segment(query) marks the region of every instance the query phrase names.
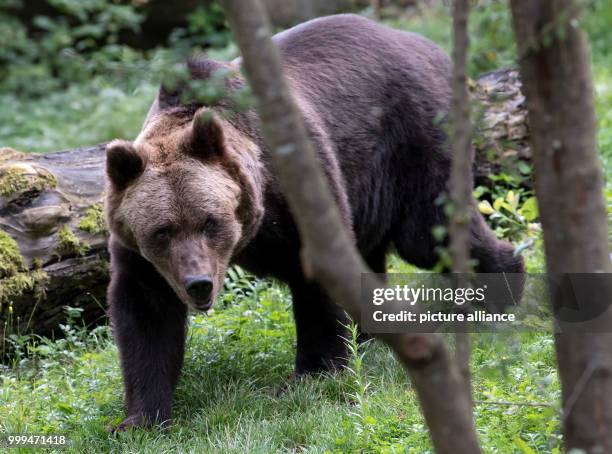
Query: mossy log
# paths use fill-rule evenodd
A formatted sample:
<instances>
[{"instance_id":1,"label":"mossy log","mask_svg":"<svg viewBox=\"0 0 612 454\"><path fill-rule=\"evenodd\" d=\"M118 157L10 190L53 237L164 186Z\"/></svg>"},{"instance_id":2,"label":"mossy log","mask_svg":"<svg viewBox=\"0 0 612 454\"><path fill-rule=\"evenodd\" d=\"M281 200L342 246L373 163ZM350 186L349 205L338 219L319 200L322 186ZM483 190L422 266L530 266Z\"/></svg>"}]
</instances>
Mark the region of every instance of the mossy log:
<instances>
[{"instance_id":1,"label":"mossy log","mask_svg":"<svg viewBox=\"0 0 612 454\"><path fill-rule=\"evenodd\" d=\"M104 188L104 144L91 147L45 154L27 154L7 148L0 149L0 341L8 333L35 333L49 336L65 318L64 306L81 308L85 323L93 323L104 318L104 295L108 277L106 244L108 236L103 216L102 203ZM480 126L475 139L476 156L475 177L478 184L487 184L489 174L499 171L505 165L516 165L516 159L528 160L526 112L517 72L505 70L487 74L472 84L472 93L482 107Z\"/></svg>"},{"instance_id":2,"label":"mossy log","mask_svg":"<svg viewBox=\"0 0 612 454\"><path fill-rule=\"evenodd\" d=\"M107 236L102 207L104 184L104 145L47 154L26 154L7 148L0 148L0 342L9 334L35 333L49 336L65 318L64 306L81 307L84 322L92 323L104 316L104 294L108 278L106 245Z\"/></svg>"}]
</instances>

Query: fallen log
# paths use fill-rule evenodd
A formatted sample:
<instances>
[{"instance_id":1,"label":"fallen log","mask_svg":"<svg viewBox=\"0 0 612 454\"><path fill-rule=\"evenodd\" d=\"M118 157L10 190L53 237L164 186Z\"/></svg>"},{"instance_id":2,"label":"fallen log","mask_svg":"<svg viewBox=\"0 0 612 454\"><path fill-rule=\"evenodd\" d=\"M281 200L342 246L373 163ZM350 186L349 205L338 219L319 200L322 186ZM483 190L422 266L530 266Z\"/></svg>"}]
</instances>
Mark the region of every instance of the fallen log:
<instances>
[{"instance_id":1,"label":"fallen log","mask_svg":"<svg viewBox=\"0 0 612 454\"><path fill-rule=\"evenodd\" d=\"M104 295L108 277L106 242L108 235L104 221L102 205L104 182L105 145L45 154L27 154L8 148L0 148L0 342L11 333L51 335L66 318L65 306L81 308L83 322L91 324L104 319ZM509 166L516 166L517 160L530 160L527 136L526 112L517 71L503 70L485 75L472 84L472 93L482 112L479 130L474 142L476 150L475 176L477 184L490 184L489 175Z\"/></svg>"},{"instance_id":2,"label":"fallen log","mask_svg":"<svg viewBox=\"0 0 612 454\"><path fill-rule=\"evenodd\" d=\"M104 316L103 298L108 278L106 245L107 235L103 217L102 200L104 188L104 145L94 147L44 154L27 154L4 148L0 149L0 340L10 333L50 335L65 319L64 306L81 308L84 322L92 323Z\"/></svg>"}]
</instances>

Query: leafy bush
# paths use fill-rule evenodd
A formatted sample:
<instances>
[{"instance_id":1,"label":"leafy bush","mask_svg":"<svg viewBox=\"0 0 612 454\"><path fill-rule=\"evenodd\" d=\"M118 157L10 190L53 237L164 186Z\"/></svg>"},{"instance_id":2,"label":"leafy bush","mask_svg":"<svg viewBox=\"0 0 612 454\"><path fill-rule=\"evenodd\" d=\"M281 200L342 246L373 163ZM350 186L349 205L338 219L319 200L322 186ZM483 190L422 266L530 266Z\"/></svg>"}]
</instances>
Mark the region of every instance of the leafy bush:
<instances>
[{"instance_id":1,"label":"leafy bush","mask_svg":"<svg viewBox=\"0 0 612 454\"><path fill-rule=\"evenodd\" d=\"M492 204L487 200L483 200L478 204L478 208L482 214L488 217L497 235L502 238L506 238L510 240L521 240L525 234L532 235L539 233L539 226L533 223L539 218L539 213L537 203L535 196L530 196L521 202L521 193L510 190L505 196L497 197Z\"/></svg>"},{"instance_id":2,"label":"leafy bush","mask_svg":"<svg viewBox=\"0 0 612 454\"><path fill-rule=\"evenodd\" d=\"M187 16L188 24L186 28L179 28L173 31L169 38L169 46L175 48L185 46L190 48L205 47L215 47L222 48L228 46L230 39L230 34L229 29L226 23L222 7L216 3L209 3L201 6Z\"/></svg>"},{"instance_id":3,"label":"leafy bush","mask_svg":"<svg viewBox=\"0 0 612 454\"><path fill-rule=\"evenodd\" d=\"M174 31L168 38L171 47L144 51L119 43L124 32L137 32L145 17L135 0L45 0L57 13L53 17L38 15L28 25L19 19L18 10L28 8L24 0L0 0L0 65L5 71L0 71L0 102L5 108L0 110L0 144L25 151L49 151L104 142L118 137L129 138L137 134L162 78L175 70L177 62L183 63L189 54L198 53L203 47L222 46L207 50L212 58L233 58L237 53L235 46L229 44L229 35L220 7L214 3L197 9L187 17L188 27ZM239 93L238 103L248 102L248 93Z\"/></svg>"},{"instance_id":4,"label":"leafy bush","mask_svg":"<svg viewBox=\"0 0 612 454\"><path fill-rule=\"evenodd\" d=\"M612 46L610 46L610 24L612 24L612 3L608 0L586 0L586 13L582 23L583 29L588 33L590 43L593 53L594 60L597 62L604 60L609 62L612 58Z\"/></svg>"},{"instance_id":5,"label":"leafy bush","mask_svg":"<svg viewBox=\"0 0 612 454\"><path fill-rule=\"evenodd\" d=\"M473 3L469 20L470 47L468 57L468 72L473 78L487 72L504 67L513 66L515 61L515 46L507 0L478 0ZM434 41L450 54L452 47L452 3L444 0L438 0L433 7L422 8L416 15L408 17L399 17L387 20L387 24L393 27L420 33Z\"/></svg>"},{"instance_id":6,"label":"leafy bush","mask_svg":"<svg viewBox=\"0 0 612 454\"><path fill-rule=\"evenodd\" d=\"M513 66L515 61L515 45L508 2L504 0L479 0L473 8L469 24L471 40L470 47L469 72L474 76L498 69Z\"/></svg>"},{"instance_id":7,"label":"leafy bush","mask_svg":"<svg viewBox=\"0 0 612 454\"><path fill-rule=\"evenodd\" d=\"M65 87L76 82L85 82L94 75L123 71L142 57L141 53L127 46L118 44L120 33L127 30L137 31L143 17L131 3L120 3L109 0L46 0L58 13L56 17L42 16L34 17L30 26L21 22L15 14L17 9L28 7L20 0L4 0L0 5L0 65L7 69L0 77L0 91L35 96Z\"/></svg>"}]
</instances>

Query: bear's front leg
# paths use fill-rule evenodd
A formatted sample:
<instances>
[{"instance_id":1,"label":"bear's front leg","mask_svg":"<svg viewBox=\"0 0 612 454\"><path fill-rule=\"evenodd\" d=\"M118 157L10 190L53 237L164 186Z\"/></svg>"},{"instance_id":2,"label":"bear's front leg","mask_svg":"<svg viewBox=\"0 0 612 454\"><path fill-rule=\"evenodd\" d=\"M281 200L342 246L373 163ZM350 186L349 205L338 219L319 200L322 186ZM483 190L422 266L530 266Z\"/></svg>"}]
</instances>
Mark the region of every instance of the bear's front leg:
<instances>
[{"instance_id":1,"label":"bear's front leg","mask_svg":"<svg viewBox=\"0 0 612 454\"><path fill-rule=\"evenodd\" d=\"M297 335L297 346L295 370L296 376L315 373L338 371L347 363L347 349L344 338L348 338L348 330L346 326L350 321L343 311L329 299L325 293L316 285L301 282L290 284L293 298L293 306Z\"/></svg>"},{"instance_id":2,"label":"bear's front leg","mask_svg":"<svg viewBox=\"0 0 612 454\"><path fill-rule=\"evenodd\" d=\"M180 301L172 290L151 264L137 254L111 240L110 245L111 261L111 283L108 291L109 313L114 336L118 346L123 375L128 418L111 430L120 431L133 427L169 424L174 388L178 379L183 360L186 324L186 307Z\"/></svg>"}]
</instances>

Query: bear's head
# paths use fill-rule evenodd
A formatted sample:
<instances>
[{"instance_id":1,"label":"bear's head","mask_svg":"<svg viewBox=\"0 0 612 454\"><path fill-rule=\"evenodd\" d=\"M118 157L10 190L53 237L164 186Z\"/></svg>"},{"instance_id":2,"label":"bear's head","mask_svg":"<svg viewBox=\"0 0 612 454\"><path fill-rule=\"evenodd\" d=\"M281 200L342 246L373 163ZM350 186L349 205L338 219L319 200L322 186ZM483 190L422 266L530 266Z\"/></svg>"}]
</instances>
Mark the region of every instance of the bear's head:
<instances>
[{"instance_id":1,"label":"bear's head","mask_svg":"<svg viewBox=\"0 0 612 454\"><path fill-rule=\"evenodd\" d=\"M222 286L225 271L231 258L256 232L262 217L261 184L258 169L258 147L228 121L206 108L191 109L169 108L149 116L143 130L134 142L116 140L107 145L107 185L106 206L109 228L114 239L127 248L139 254L152 264L184 303L197 310L208 310Z\"/></svg>"}]
</instances>

